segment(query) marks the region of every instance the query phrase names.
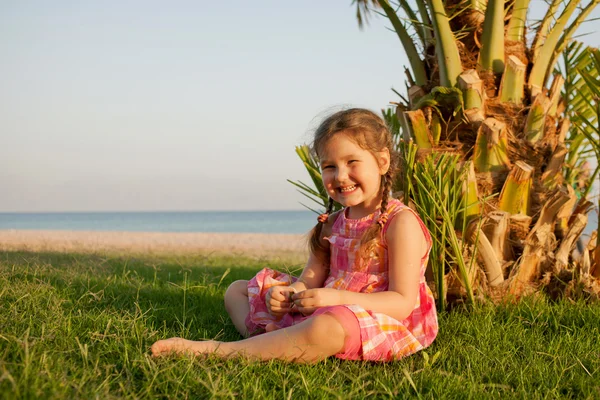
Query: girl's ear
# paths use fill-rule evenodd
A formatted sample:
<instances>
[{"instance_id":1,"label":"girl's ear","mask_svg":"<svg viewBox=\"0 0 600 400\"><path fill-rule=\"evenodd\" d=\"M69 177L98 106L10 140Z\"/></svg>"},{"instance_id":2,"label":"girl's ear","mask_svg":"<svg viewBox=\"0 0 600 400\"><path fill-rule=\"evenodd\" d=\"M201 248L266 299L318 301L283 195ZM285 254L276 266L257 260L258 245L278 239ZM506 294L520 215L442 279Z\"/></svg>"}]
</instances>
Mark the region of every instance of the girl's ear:
<instances>
[{"instance_id":1,"label":"girl's ear","mask_svg":"<svg viewBox=\"0 0 600 400\"><path fill-rule=\"evenodd\" d=\"M391 160L389 149L388 150L387 148L382 151L378 153L378 161L380 168L380 173L381 175L385 175L388 171L390 167L390 158Z\"/></svg>"}]
</instances>

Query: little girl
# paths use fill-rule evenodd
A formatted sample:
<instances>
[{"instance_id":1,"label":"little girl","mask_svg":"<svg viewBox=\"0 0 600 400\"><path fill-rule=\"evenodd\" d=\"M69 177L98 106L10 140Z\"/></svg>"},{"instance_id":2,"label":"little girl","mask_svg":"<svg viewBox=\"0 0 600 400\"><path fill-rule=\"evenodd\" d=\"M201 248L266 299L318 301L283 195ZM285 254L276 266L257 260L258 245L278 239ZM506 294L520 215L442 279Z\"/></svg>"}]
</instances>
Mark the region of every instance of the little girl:
<instances>
[{"instance_id":1,"label":"little girl","mask_svg":"<svg viewBox=\"0 0 600 400\"><path fill-rule=\"evenodd\" d=\"M438 327L434 299L425 281L425 271L431 244L430 234L416 213L399 201L390 197L397 162L390 133L383 120L372 112L362 109L351 109L338 112L325 119L315 132L313 148L320 162L323 183L330 197L326 213L319 216L310 240L310 257L299 279L265 268L249 281L235 281L225 293L225 306L236 328L246 339L234 342L201 341L197 342L176 338L155 342L152 347L153 356L177 351L199 354L211 353L223 357L241 355L261 360L278 359L300 362L314 362L332 356L353 360L392 361L409 355L430 345L437 335ZM334 200L343 205L343 210L332 214Z\"/></svg>"}]
</instances>

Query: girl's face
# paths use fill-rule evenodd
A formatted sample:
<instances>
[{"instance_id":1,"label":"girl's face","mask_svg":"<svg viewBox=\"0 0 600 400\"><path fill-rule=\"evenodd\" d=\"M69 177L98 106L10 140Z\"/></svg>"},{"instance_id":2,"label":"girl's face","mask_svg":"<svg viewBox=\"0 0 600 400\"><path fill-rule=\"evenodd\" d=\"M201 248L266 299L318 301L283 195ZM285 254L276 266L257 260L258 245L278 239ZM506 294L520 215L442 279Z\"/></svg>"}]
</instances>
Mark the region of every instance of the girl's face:
<instances>
[{"instance_id":1,"label":"girl's face","mask_svg":"<svg viewBox=\"0 0 600 400\"><path fill-rule=\"evenodd\" d=\"M321 167L323 183L330 197L345 207L350 207L350 218L361 218L375 211L381 203L381 176L388 171L390 163L390 155L387 149L375 155L359 146L349 135L343 132L339 132L326 142L320 152Z\"/></svg>"}]
</instances>

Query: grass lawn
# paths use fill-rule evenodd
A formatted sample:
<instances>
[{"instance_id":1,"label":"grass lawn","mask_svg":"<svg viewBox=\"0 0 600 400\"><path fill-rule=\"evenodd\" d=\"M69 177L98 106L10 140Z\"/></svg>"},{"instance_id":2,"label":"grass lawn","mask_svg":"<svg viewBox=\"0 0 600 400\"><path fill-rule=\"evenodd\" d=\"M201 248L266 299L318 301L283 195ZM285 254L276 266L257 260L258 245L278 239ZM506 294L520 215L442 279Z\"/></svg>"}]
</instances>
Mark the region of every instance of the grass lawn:
<instances>
[{"instance_id":1,"label":"grass lawn","mask_svg":"<svg viewBox=\"0 0 600 400\"><path fill-rule=\"evenodd\" d=\"M154 359L149 356L149 346L157 339L179 336L198 340L212 338L234 340L239 338L224 309L222 301L225 289L232 280L249 278L262 267L295 270L301 266L239 257L206 256L136 257L131 256L9 252L0 252L0 398L208 398L212 397L271 398L362 398L366 397L479 398L600 398L600 304L592 304L530 300L517 305L493 307L485 304L471 311L462 309L440 314L440 332L435 343L425 351L395 363L385 364L340 361L334 358L314 365L296 365L279 362L258 363L238 359L226 360L177 357Z\"/></svg>"}]
</instances>

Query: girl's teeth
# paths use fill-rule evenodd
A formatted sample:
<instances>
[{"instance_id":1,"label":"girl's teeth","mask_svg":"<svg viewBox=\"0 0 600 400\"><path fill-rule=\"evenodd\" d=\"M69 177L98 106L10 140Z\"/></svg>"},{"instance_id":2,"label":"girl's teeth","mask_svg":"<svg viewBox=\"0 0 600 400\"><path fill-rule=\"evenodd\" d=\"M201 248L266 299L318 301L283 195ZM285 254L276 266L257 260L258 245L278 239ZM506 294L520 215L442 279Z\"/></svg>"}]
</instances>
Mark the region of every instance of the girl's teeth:
<instances>
[{"instance_id":1,"label":"girl's teeth","mask_svg":"<svg viewBox=\"0 0 600 400\"><path fill-rule=\"evenodd\" d=\"M340 188L340 191L343 192L348 192L353 190L357 187L355 185L353 186L344 188Z\"/></svg>"}]
</instances>

